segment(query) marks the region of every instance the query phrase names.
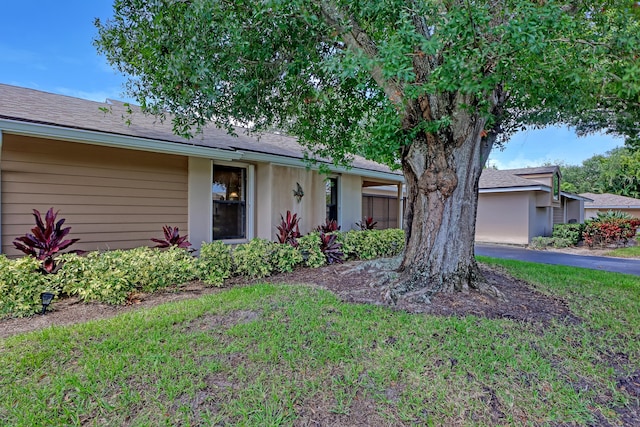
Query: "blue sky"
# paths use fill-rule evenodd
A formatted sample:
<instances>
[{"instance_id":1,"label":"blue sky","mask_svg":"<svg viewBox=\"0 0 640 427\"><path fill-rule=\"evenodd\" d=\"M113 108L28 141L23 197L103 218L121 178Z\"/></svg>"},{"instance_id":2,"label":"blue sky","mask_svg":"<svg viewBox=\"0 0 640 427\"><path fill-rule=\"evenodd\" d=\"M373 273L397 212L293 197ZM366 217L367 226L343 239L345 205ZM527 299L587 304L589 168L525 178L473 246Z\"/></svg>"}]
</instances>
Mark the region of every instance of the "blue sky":
<instances>
[{"instance_id":1,"label":"blue sky","mask_svg":"<svg viewBox=\"0 0 640 427\"><path fill-rule=\"evenodd\" d=\"M0 83L25 87L103 102L106 98L123 99L123 84L125 78L110 68L105 59L99 55L91 43L97 32L93 24L95 18L106 19L112 15L112 0L84 0L44 1L23 0L3 2L2 10L3 19L0 27ZM603 135L578 138L572 130L564 128L548 128L521 132L512 137L504 150L494 149L489 160L490 164L502 169L536 166L546 162L576 164L596 154L601 154L623 144L622 140Z\"/></svg>"}]
</instances>

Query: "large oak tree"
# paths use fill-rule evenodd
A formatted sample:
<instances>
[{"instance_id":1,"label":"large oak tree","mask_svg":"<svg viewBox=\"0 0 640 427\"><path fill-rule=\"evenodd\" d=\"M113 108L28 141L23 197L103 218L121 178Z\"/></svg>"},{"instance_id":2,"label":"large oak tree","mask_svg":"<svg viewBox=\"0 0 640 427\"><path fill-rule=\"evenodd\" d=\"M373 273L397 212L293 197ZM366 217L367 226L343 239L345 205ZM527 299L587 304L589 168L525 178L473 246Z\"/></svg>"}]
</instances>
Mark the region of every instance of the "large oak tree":
<instances>
[{"instance_id":1,"label":"large oak tree","mask_svg":"<svg viewBox=\"0 0 640 427\"><path fill-rule=\"evenodd\" d=\"M354 154L401 167L407 184L407 201L404 220L407 238L400 278L391 294L428 295L433 292L472 289L482 283L474 257L474 239L479 177L492 148L521 127L572 123L587 132L602 129L631 136L637 135L640 99L640 69L638 63L640 33L636 1L468 0L116 0L112 20L96 23L100 31L95 44L114 66L129 76L128 91L147 111L162 116L171 112L175 132L186 136L212 122L233 132L232 124L241 122L258 131L277 128L296 136L313 152L345 163Z\"/></svg>"}]
</instances>

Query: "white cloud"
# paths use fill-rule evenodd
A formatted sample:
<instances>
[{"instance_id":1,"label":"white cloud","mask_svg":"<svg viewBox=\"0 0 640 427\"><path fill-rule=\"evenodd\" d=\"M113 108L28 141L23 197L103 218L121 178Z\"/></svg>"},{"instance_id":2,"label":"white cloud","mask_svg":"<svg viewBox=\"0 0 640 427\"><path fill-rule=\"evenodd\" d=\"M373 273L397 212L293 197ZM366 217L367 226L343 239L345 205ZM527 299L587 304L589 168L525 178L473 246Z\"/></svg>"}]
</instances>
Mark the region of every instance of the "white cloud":
<instances>
[{"instance_id":1,"label":"white cloud","mask_svg":"<svg viewBox=\"0 0 640 427\"><path fill-rule=\"evenodd\" d=\"M63 87L56 87L53 91L60 94L99 102L103 102L107 99L121 100L124 98L122 94L122 88L110 88L105 90L89 91L80 90Z\"/></svg>"}]
</instances>

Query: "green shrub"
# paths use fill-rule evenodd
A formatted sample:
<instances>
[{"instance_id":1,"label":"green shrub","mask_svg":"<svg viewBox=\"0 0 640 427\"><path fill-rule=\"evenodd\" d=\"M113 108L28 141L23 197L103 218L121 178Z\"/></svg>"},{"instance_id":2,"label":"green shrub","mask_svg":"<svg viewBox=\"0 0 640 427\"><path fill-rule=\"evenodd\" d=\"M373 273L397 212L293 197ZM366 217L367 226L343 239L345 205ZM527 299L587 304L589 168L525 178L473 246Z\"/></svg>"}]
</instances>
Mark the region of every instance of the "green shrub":
<instances>
[{"instance_id":1,"label":"green shrub","mask_svg":"<svg viewBox=\"0 0 640 427\"><path fill-rule=\"evenodd\" d=\"M572 241L568 239L559 237L549 237L539 236L533 238L529 244L529 248L538 250L545 249L549 247L560 248L568 247L573 245Z\"/></svg>"},{"instance_id":2,"label":"green shrub","mask_svg":"<svg viewBox=\"0 0 640 427\"><path fill-rule=\"evenodd\" d=\"M367 260L382 257L388 257L395 256L401 253L404 247L405 237L403 230L397 229L375 230L354 230L343 233L340 239L345 256L350 259L362 259Z\"/></svg>"},{"instance_id":3,"label":"green shrub","mask_svg":"<svg viewBox=\"0 0 640 427\"><path fill-rule=\"evenodd\" d=\"M303 264L308 267L315 268L323 266L326 264L326 259L321 249L321 239L318 232L313 232L298 239L298 248L303 258Z\"/></svg>"},{"instance_id":4,"label":"green shrub","mask_svg":"<svg viewBox=\"0 0 640 427\"><path fill-rule=\"evenodd\" d=\"M236 273L240 275L255 278L260 278L269 276L273 272L273 267L271 261L271 254L273 247L276 243L264 239L254 238L250 242L236 246L232 253Z\"/></svg>"},{"instance_id":5,"label":"green shrub","mask_svg":"<svg viewBox=\"0 0 640 427\"><path fill-rule=\"evenodd\" d=\"M200 255L196 262L198 274L198 276L205 284L217 286L222 285L225 279L231 276L232 268L231 247L223 242L216 241L211 243L204 243L200 250Z\"/></svg>"},{"instance_id":6,"label":"green shrub","mask_svg":"<svg viewBox=\"0 0 640 427\"><path fill-rule=\"evenodd\" d=\"M39 270L42 262L31 256L26 256L15 260L9 259L4 255L0 255L0 317L6 317L10 316L21 317L28 316L41 311L41 303L40 294L46 291L58 294L58 290L51 285L49 281L49 277L42 274Z\"/></svg>"},{"instance_id":7,"label":"green shrub","mask_svg":"<svg viewBox=\"0 0 640 427\"><path fill-rule=\"evenodd\" d=\"M270 262L274 271L282 273L292 272L295 267L303 262L303 255L298 249L288 244L278 244L273 245Z\"/></svg>"},{"instance_id":8,"label":"green shrub","mask_svg":"<svg viewBox=\"0 0 640 427\"><path fill-rule=\"evenodd\" d=\"M115 304L123 304L131 292L136 291L151 292L171 285L184 283L197 277L196 261L188 252L183 249L175 247L164 250L141 247L136 249L126 250L116 250L104 252L92 252L83 257L71 254L60 257L66 261L56 276L52 276L51 281L56 283L66 293L70 295L76 295L85 301L97 301Z\"/></svg>"},{"instance_id":9,"label":"green shrub","mask_svg":"<svg viewBox=\"0 0 640 427\"><path fill-rule=\"evenodd\" d=\"M571 242L571 245L577 245L582 239L582 234L586 225L576 223L574 224L555 224L553 227L552 237L556 238L565 239Z\"/></svg>"}]
</instances>

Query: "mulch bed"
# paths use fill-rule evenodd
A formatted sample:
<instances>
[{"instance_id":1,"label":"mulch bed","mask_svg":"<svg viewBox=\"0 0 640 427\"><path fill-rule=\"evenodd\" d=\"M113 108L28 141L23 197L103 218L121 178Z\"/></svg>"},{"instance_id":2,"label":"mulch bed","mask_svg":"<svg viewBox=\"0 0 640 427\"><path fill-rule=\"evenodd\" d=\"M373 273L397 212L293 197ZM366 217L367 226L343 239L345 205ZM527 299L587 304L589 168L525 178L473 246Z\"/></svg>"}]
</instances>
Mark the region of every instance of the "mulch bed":
<instances>
[{"instance_id":1,"label":"mulch bed","mask_svg":"<svg viewBox=\"0 0 640 427\"><path fill-rule=\"evenodd\" d=\"M496 268L480 265L485 278L505 296L506 302L485 293L471 291L462 297L458 294L436 294L431 298L432 304L418 303L400 299L392 308L409 312L448 316L459 316L472 315L494 319L505 318L522 321L547 323L554 319L575 322L580 320L571 313L564 301L541 293L529 284L514 278ZM207 294L223 292L225 288L211 288L198 281L170 288L161 292L134 295L131 299L131 304L124 306L115 306L99 303L82 303L76 298L69 298L54 302L52 311L43 316L38 315L27 318L0 320L0 338L44 328L53 325L67 325L112 317L120 313L141 308L151 307L167 302L194 298ZM378 284L380 277L373 272L357 267L363 263L354 261L315 269L301 268L291 273L274 275L266 279L231 278L225 284L226 288L264 282L275 283L308 284L329 290L346 302L379 305L385 305L382 298L383 290Z\"/></svg>"}]
</instances>

